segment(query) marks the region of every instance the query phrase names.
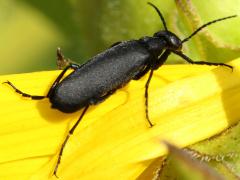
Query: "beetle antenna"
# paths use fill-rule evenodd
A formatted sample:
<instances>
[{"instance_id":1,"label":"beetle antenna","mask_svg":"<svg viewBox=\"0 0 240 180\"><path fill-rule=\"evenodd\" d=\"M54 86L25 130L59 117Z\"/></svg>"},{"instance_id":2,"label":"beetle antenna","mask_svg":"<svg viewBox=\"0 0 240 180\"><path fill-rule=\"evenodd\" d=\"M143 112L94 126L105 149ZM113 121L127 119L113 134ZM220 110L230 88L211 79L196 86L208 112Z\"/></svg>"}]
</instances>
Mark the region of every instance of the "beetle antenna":
<instances>
[{"instance_id":1,"label":"beetle antenna","mask_svg":"<svg viewBox=\"0 0 240 180\"><path fill-rule=\"evenodd\" d=\"M201 30L207 26L208 26L214 23L224 20L232 18L237 17L237 15L231 15L233 16L229 16L222 18L211 21L205 24L204 24L197 29L188 37L183 40L182 39L182 43L186 42L187 41Z\"/></svg>"},{"instance_id":2,"label":"beetle antenna","mask_svg":"<svg viewBox=\"0 0 240 180\"><path fill-rule=\"evenodd\" d=\"M147 4L153 7L157 12L160 17L164 27L166 31L168 30L166 24L166 23L163 16L160 11L155 5L150 2L147 2Z\"/></svg>"}]
</instances>

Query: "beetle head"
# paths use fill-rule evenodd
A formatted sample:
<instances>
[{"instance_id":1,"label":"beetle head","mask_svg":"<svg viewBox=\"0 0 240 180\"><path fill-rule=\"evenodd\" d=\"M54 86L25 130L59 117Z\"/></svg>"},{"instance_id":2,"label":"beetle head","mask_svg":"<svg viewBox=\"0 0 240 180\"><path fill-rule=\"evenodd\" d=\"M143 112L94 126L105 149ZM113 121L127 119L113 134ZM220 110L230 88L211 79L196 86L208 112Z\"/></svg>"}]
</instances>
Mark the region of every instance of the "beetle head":
<instances>
[{"instance_id":1,"label":"beetle head","mask_svg":"<svg viewBox=\"0 0 240 180\"><path fill-rule=\"evenodd\" d=\"M164 39L167 43L167 49L175 51L181 51L182 47L182 41L173 33L169 31L165 30L161 31L160 31L154 34L154 37L161 38L159 39Z\"/></svg>"}]
</instances>

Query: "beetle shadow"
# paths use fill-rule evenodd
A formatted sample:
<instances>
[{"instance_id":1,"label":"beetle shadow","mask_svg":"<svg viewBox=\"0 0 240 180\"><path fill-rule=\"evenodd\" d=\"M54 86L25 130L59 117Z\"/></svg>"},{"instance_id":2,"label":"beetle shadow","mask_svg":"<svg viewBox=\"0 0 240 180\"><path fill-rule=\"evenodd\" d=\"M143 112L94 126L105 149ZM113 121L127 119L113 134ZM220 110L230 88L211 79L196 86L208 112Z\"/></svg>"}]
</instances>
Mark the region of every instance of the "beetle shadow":
<instances>
[{"instance_id":1,"label":"beetle shadow","mask_svg":"<svg viewBox=\"0 0 240 180\"><path fill-rule=\"evenodd\" d=\"M73 118L76 116L80 116L81 111L80 113L79 111L75 113L64 113L56 109L51 108L51 104L49 100L50 99L45 99L38 101L36 106L41 116L42 117L46 120L51 122L58 123L60 121L65 121L66 119Z\"/></svg>"},{"instance_id":2,"label":"beetle shadow","mask_svg":"<svg viewBox=\"0 0 240 180\"><path fill-rule=\"evenodd\" d=\"M52 104L50 103L49 99L45 99L38 101L36 107L37 105L38 112L40 113L41 117L50 122L57 123L59 123L61 121L65 121L71 119L78 119L82 113L82 112L84 108L81 109L73 113L65 113L51 107ZM92 105L94 106L90 106L87 112L88 113L95 110L94 109L98 107L96 106Z\"/></svg>"},{"instance_id":3,"label":"beetle shadow","mask_svg":"<svg viewBox=\"0 0 240 180\"><path fill-rule=\"evenodd\" d=\"M51 107L51 102L50 104L49 99L43 99L45 100L41 100L37 102L37 108L41 116L45 119L49 121L54 122L65 120L68 117L65 114L52 108Z\"/></svg>"}]
</instances>

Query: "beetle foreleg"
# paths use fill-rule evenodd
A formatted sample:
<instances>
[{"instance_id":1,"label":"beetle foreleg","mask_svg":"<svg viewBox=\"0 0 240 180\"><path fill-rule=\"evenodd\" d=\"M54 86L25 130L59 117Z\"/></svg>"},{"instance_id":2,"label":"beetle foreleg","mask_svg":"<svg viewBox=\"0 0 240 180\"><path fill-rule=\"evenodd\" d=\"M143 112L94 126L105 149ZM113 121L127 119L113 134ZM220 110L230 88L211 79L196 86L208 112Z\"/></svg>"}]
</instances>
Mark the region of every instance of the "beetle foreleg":
<instances>
[{"instance_id":1,"label":"beetle foreleg","mask_svg":"<svg viewBox=\"0 0 240 180\"><path fill-rule=\"evenodd\" d=\"M178 55L188 62L192 64L206 65L210 65L211 67L211 65L216 66L225 66L232 69L233 71L233 67L230 65L223 63L205 62L207 61L196 61L196 62L192 60L181 52L175 51L172 52Z\"/></svg>"}]
</instances>

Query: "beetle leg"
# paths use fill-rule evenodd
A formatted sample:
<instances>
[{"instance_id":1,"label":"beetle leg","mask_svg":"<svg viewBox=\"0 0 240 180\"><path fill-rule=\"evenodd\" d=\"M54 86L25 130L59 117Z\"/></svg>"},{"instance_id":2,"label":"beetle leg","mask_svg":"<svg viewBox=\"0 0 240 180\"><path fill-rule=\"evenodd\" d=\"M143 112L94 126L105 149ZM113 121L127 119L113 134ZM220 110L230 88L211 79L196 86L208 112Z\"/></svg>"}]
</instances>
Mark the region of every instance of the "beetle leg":
<instances>
[{"instance_id":1,"label":"beetle leg","mask_svg":"<svg viewBox=\"0 0 240 180\"><path fill-rule=\"evenodd\" d=\"M146 68L152 69L150 71L150 73L148 79L145 85L145 102L146 110L145 108L146 114L146 118L151 128L153 125L151 121L150 121L148 109L148 90L151 79L153 75L153 71L159 68L167 59L171 52L172 51L166 50L157 60L157 62L155 59L155 63L150 63L149 67ZM154 64L153 65L153 66L150 65Z\"/></svg>"},{"instance_id":2,"label":"beetle leg","mask_svg":"<svg viewBox=\"0 0 240 180\"><path fill-rule=\"evenodd\" d=\"M28 94L24 92L23 92L16 87L9 81L3 82L3 84L7 84L11 86L17 93L22 95L23 97L27 97L32 99L35 100L39 100L47 97L49 98L54 90L56 86L59 82L68 69L71 68L75 70L76 69L80 67L79 65L75 64L71 64L65 68L60 74L54 82L51 87L47 95L48 96L32 95Z\"/></svg>"},{"instance_id":3,"label":"beetle leg","mask_svg":"<svg viewBox=\"0 0 240 180\"><path fill-rule=\"evenodd\" d=\"M210 65L211 67L211 65L216 66L224 66L229 68L233 70L233 66L223 63L205 62L207 61L196 61L196 62L191 59L185 55L181 52L175 51L172 52L178 55L188 62L192 64L206 65Z\"/></svg>"},{"instance_id":4,"label":"beetle leg","mask_svg":"<svg viewBox=\"0 0 240 180\"><path fill-rule=\"evenodd\" d=\"M56 86L60 81L68 69L73 69L75 70L81 67L77 64L71 64L69 65L61 72L52 85L47 95L47 97L50 97L52 94Z\"/></svg>"},{"instance_id":5,"label":"beetle leg","mask_svg":"<svg viewBox=\"0 0 240 180\"><path fill-rule=\"evenodd\" d=\"M156 62L156 63L153 68L155 71L157 69L164 64L164 63L167 59L171 52L172 51L167 50L162 54L161 55Z\"/></svg>"},{"instance_id":6,"label":"beetle leg","mask_svg":"<svg viewBox=\"0 0 240 180\"><path fill-rule=\"evenodd\" d=\"M83 111L81 115L77 121L74 125L70 130L63 143L61 146L60 153L59 151L57 162L55 167L54 170L53 174L57 177L58 177L57 175L57 171L60 164L64 148L70 137L74 132L78 125L82 119L84 115L89 107L89 105L87 106L83 109Z\"/></svg>"},{"instance_id":7,"label":"beetle leg","mask_svg":"<svg viewBox=\"0 0 240 180\"><path fill-rule=\"evenodd\" d=\"M46 96L32 95L25 93L20 90L13 85L10 81L5 81L7 82L3 82L3 84L7 84L11 86L18 94L20 94L24 97L30 98L34 100L39 100L45 98L46 98Z\"/></svg>"},{"instance_id":8,"label":"beetle leg","mask_svg":"<svg viewBox=\"0 0 240 180\"><path fill-rule=\"evenodd\" d=\"M167 59L169 55L171 52L168 50L166 50L157 60L151 61L150 62L145 68L133 77L134 80L138 80L139 79L143 76L152 68L154 70L158 69ZM156 63L153 63L154 62Z\"/></svg>"},{"instance_id":9,"label":"beetle leg","mask_svg":"<svg viewBox=\"0 0 240 180\"><path fill-rule=\"evenodd\" d=\"M145 110L146 114L146 118L151 128L153 125L149 118L148 107L148 90L149 86L153 73L154 69L151 69L148 79L145 85L145 103L146 109Z\"/></svg>"}]
</instances>

